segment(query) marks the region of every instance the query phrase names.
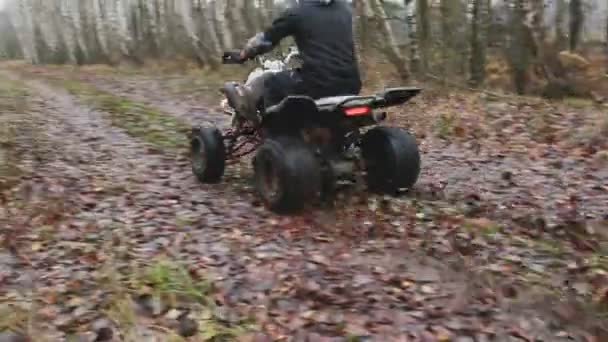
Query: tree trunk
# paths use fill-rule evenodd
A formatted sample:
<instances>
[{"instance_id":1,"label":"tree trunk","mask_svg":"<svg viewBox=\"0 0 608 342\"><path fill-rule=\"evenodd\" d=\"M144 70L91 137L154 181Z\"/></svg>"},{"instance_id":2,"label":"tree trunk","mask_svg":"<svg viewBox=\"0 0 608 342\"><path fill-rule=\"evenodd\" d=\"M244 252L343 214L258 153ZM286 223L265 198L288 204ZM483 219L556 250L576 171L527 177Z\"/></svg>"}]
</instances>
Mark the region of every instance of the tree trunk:
<instances>
[{"instance_id":1,"label":"tree trunk","mask_svg":"<svg viewBox=\"0 0 608 342\"><path fill-rule=\"evenodd\" d=\"M554 36L556 46L561 50L565 47L565 42L567 41L566 36L564 32L564 22L566 13L568 8L565 0L556 0L555 9L554 25L555 27L555 38Z\"/></svg>"},{"instance_id":2,"label":"tree trunk","mask_svg":"<svg viewBox=\"0 0 608 342\"><path fill-rule=\"evenodd\" d=\"M200 39L197 34L195 26L192 15L192 4L190 0L178 0L176 4L177 8L177 12L181 18L181 22L186 33L189 39L191 48L195 55L198 60L199 64L205 64L208 62L206 56L202 53L201 48L201 43Z\"/></svg>"},{"instance_id":3,"label":"tree trunk","mask_svg":"<svg viewBox=\"0 0 608 342\"><path fill-rule=\"evenodd\" d=\"M470 43L471 47L470 64L470 79L469 81L472 86L477 87L482 84L485 76L485 51L483 41L480 36L481 10L483 0L472 0L471 14L471 32L470 37L471 41Z\"/></svg>"},{"instance_id":4,"label":"tree trunk","mask_svg":"<svg viewBox=\"0 0 608 342\"><path fill-rule=\"evenodd\" d=\"M274 0L262 0L262 6L261 4L262 13L264 20L263 24L264 28L265 28L271 24L275 17L275 9Z\"/></svg>"},{"instance_id":5,"label":"tree trunk","mask_svg":"<svg viewBox=\"0 0 608 342\"><path fill-rule=\"evenodd\" d=\"M247 29L247 36L248 38L252 36L260 30L261 30L261 26L259 24L258 9L254 5L255 2L251 0L244 0L244 6L242 10L243 11L242 15L245 20L245 22Z\"/></svg>"},{"instance_id":6,"label":"tree trunk","mask_svg":"<svg viewBox=\"0 0 608 342\"><path fill-rule=\"evenodd\" d=\"M395 39L390 22L389 20L386 20L387 15L380 0L371 0L371 7L374 16L372 20L376 23L376 27L382 38L380 41L380 46L381 50L396 69L401 79L405 80L409 78L410 74L406 59L401 53Z\"/></svg>"},{"instance_id":7,"label":"tree trunk","mask_svg":"<svg viewBox=\"0 0 608 342\"><path fill-rule=\"evenodd\" d=\"M406 9L407 17L407 27L408 35L410 67L410 71L414 74L420 72L420 57L418 41L417 28L416 12L415 7L415 2L412 0L404 0L404 5Z\"/></svg>"},{"instance_id":8,"label":"tree trunk","mask_svg":"<svg viewBox=\"0 0 608 342\"><path fill-rule=\"evenodd\" d=\"M158 21L157 12L157 0L143 0L143 4L145 13L146 13L145 17L147 18L146 22L148 31L153 41L155 48L161 48L161 43L160 38Z\"/></svg>"},{"instance_id":9,"label":"tree trunk","mask_svg":"<svg viewBox=\"0 0 608 342\"><path fill-rule=\"evenodd\" d=\"M234 39L237 46L242 46L246 41L249 37L248 23L243 15L243 10L245 7L245 1L251 1L249 0L223 0L229 5L228 7L232 24L229 26L235 28L234 33Z\"/></svg>"},{"instance_id":10,"label":"tree trunk","mask_svg":"<svg viewBox=\"0 0 608 342\"><path fill-rule=\"evenodd\" d=\"M608 8L607 10L605 26L605 44L606 70L606 75L608 75Z\"/></svg>"},{"instance_id":11,"label":"tree trunk","mask_svg":"<svg viewBox=\"0 0 608 342\"><path fill-rule=\"evenodd\" d=\"M103 8L100 2L102 0L93 0L92 8L94 13L95 26L96 36L102 51L106 56L110 56L110 53L108 45L107 36L103 13Z\"/></svg>"},{"instance_id":12,"label":"tree trunk","mask_svg":"<svg viewBox=\"0 0 608 342\"><path fill-rule=\"evenodd\" d=\"M417 26L418 32L418 37L420 45L421 57L421 65L424 70L428 70L429 58L430 53L429 49L430 45L430 20L429 15L430 10L428 0L417 0L417 6L416 6L418 17L418 21L419 25Z\"/></svg>"},{"instance_id":13,"label":"tree trunk","mask_svg":"<svg viewBox=\"0 0 608 342\"><path fill-rule=\"evenodd\" d=\"M126 56L132 56L131 49L133 38L129 29L128 20L130 12L130 8L127 4L128 0L116 0L116 12L118 20L119 30L121 38L121 49Z\"/></svg>"},{"instance_id":14,"label":"tree trunk","mask_svg":"<svg viewBox=\"0 0 608 342\"><path fill-rule=\"evenodd\" d=\"M368 15L366 15L366 9L371 11L368 0L360 0L353 2L354 18L353 22L355 38L355 44L359 61L362 79L366 80L368 76L367 74L368 66L367 68L370 49L370 42L373 41L369 27Z\"/></svg>"},{"instance_id":15,"label":"tree trunk","mask_svg":"<svg viewBox=\"0 0 608 342\"><path fill-rule=\"evenodd\" d=\"M570 0L570 28L569 47L571 51L575 51L578 45L583 24L584 16L582 8L582 0Z\"/></svg>"},{"instance_id":16,"label":"tree trunk","mask_svg":"<svg viewBox=\"0 0 608 342\"><path fill-rule=\"evenodd\" d=\"M532 0L532 12L531 29L537 65L541 70L545 78L550 81L554 81L554 75L547 65L545 50L546 40L546 30L544 24L544 0Z\"/></svg>"},{"instance_id":17,"label":"tree trunk","mask_svg":"<svg viewBox=\"0 0 608 342\"><path fill-rule=\"evenodd\" d=\"M214 21L213 11L208 2L204 8L203 12L207 36L209 40L206 49L212 55L210 61L210 66L213 68L219 67L219 63L216 62L220 57L222 53L222 47Z\"/></svg>"},{"instance_id":18,"label":"tree trunk","mask_svg":"<svg viewBox=\"0 0 608 342\"><path fill-rule=\"evenodd\" d=\"M445 84L448 73L451 71L449 66L449 54L451 38L450 17L450 10L448 2L451 0L441 0L440 4L441 24L441 70L442 68L441 76Z\"/></svg>"},{"instance_id":19,"label":"tree trunk","mask_svg":"<svg viewBox=\"0 0 608 342\"><path fill-rule=\"evenodd\" d=\"M49 57L53 57L58 52L59 40L57 29L54 18L56 12L53 9L52 4L44 0L38 0L36 4L36 10L38 14L37 19L37 23L42 40L48 49L48 52L53 56L41 56L42 58Z\"/></svg>"},{"instance_id":20,"label":"tree trunk","mask_svg":"<svg viewBox=\"0 0 608 342\"><path fill-rule=\"evenodd\" d=\"M492 4L492 0L485 0L482 9L482 19L483 23L482 34L481 38L486 49L489 49L492 45L490 38L490 33L494 20L494 14Z\"/></svg>"},{"instance_id":21,"label":"tree trunk","mask_svg":"<svg viewBox=\"0 0 608 342\"><path fill-rule=\"evenodd\" d=\"M234 39L232 31L230 26L226 18L226 0L214 0L215 18L216 23L217 21L217 30L220 34L222 45L223 50L230 50L234 49Z\"/></svg>"},{"instance_id":22,"label":"tree trunk","mask_svg":"<svg viewBox=\"0 0 608 342\"><path fill-rule=\"evenodd\" d=\"M510 29L511 34L508 37L508 48L509 61L512 77L516 91L520 95L525 93L528 80L528 71L530 54L527 36L527 30L524 23L526 16L525 0L512 0L513 10L511 14Z\"/></svg>"},{"instance_id":23,"label":"tree trunk","mask_svg":"<svg viewBox=\"0 0 608 342\"><path fill-rule=\"evenodd\" d=\"M70 19L69 23L72 27L73 32L75 41L83 56L84 60L88 60L89 56L88 48L86 43L82 26L82 21L80 13L81 0L67 0L66 3L66 10Z\"/></svg>"},{"instance_id":24,"label":"tree trunk","mask_svg":"<svg viewBox=\"0 0 608 342\"><path fill-rule=\"evenodd\" d=\"M65 46L67 56L69 64L77 64L76 53L76 39L75 34L73 29L72 20L66 0L60 0L57 5L59 6L59 26L64 46Z\"/></svg>"},{"instance_id":25,"label":"tree trunk","mask_svg":"<svg viewBox=\"0 0 608 342\"><path fill-rule=\"evenodd\" d=\"M33 18L33 9L31 0L19 0L14 8L14 12L11 17L22 51L24 57L28 62L36 64L39 63L39 58L35 44L35 34Z\"/></svg>"},{"instance_id":26,"label":"tree trunk","mask_svg":"<svg viewBox=\"0 0 608 342\"><path fill-rule=\"evenodd\" d=\"M157 19L158 28L157 32L158 36L157 39L159 43L159 46L163 46L167 40L168 32L167 13L167 5L166 0L150 0L152 1L156 1L156 10L158 21Z\"/></svg>"}]
</instances>

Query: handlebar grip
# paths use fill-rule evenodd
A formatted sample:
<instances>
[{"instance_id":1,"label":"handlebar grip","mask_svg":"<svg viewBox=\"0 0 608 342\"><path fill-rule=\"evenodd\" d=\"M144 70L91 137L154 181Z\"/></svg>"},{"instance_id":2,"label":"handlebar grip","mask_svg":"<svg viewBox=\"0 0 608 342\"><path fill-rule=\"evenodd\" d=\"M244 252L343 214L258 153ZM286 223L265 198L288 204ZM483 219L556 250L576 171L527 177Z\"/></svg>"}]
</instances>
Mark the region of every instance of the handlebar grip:
<instances>
[{"instance_id":1,"label":"handlebar grip","mask_svg":"<svg viewBox=\"0 0 608 342\"><path fill-rule=\"evenodd\" d=\"M240 64L244 63L244 59L243 61L240 56L241 51L227 51L223 53L222 59L222 63L225 64Z\"/></svg>"}]
</instances>

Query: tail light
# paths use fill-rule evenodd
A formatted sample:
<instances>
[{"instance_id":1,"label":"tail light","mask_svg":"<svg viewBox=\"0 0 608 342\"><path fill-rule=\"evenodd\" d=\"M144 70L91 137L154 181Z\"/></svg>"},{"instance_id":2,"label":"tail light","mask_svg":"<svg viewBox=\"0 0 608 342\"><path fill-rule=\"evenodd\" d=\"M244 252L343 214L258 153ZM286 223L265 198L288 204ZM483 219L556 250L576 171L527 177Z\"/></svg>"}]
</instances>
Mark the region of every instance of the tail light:
<instances>
[{"instance_id":1,"label":"tail light","mask_svg":"<svg viewBox=\"0 0 608 342\"><path fill-rule=\"evenodd\" d=\"M358 116L367 115L371 113L371 108L367 106L354 106L356 107L351 107L344 109L344 112L346 116Z\"/></svg>"}]
</instances>

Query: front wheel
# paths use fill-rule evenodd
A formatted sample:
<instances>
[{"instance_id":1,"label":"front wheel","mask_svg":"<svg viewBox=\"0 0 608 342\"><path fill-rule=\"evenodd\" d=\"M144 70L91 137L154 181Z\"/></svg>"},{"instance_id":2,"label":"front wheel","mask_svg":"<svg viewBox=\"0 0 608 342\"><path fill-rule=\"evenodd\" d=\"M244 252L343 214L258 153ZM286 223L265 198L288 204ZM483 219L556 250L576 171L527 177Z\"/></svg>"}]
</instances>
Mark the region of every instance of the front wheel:
<instances>
[{"instance_id":1,"label":"front wheel","mask_svg":"<svg viewBox=\"0 0 608 342\"><path fill-rule=\"evenodd\" d=\"M368 186L374 192L388 193L393 194L404 188L410 188L415 184L419 177L421 161L418 147L415 138L404 130L392 127L376 127L367 132L362 139L361 146L363 158L366 168L367 173L366 178Z\"/></svg>"},{"instance_id":2,"label":"front wheel","mask_svg":"<svg viewBox=\"0 0 608 342\"><path fill-rule=\"evenodd\" d=\"M300 210L320 192L321 180L321 175L319 163L312 150L301 140L290 137L281 137L279 138L266 140L258 150L253 162L254 168L255 186L258 193L268 208L277 213L282 214L294 212Z\"/></svg>"},{"instance_id":3,"label":"front wheel","mask_svg":"<svg viewBox=\"0 0 608 342\"><path fill-rule=\"evenodd\" d=\"M203 183L216 183L220 182L225 170L226 151L222 135L217 128L202 127L204 128L193 129L192 133L190 150L192 171L199 181Z\"/></svg>"}]
</instances>

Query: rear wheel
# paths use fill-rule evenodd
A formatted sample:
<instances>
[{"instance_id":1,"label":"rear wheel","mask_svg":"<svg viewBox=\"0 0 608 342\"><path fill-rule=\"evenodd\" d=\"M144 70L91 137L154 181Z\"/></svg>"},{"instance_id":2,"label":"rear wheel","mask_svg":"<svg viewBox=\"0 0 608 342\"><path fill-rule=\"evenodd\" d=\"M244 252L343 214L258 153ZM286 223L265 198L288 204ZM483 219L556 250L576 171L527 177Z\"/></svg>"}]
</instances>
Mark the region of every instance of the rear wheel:
<instances>
[{"instance_id":1,"label":"rear wheel","mask_svg":"<svg viewBox=\"0 0 608 342\"><path fill-rule=\"evenodd\" d=\"M275 212L283 214L300 210L320 192L321 180L319 163L312 150L301 140L290 137L281 137L266 140L258 150L253 162L255 175L255 186L258 193L268 208Z\"/></svg>"},{"instance_id":2,"label":"rear wheel","mask_svg":"<svg viewBox=\"0 0 608 342\"><path fill-rule=\"evenodd\" d=\"M376 127L366 133L363 137L361 147L367 174L366 176L367 184L371 191L378 192L395 194L399 189L406 188L411 188L416 182L419 176L421 163L418 147L414 137L402 129L391 127Z\"/></svg>"},{"instance_id":3,"label":"rear wheel","mask_svg":"<svg viewBox=\"0 0 608 342\"><path fill-rule=\"evenodd\" d=\"M225 170L225 166L226 152L223 138L219 130L216 128L205 127L193 130L191 141L191 161L192 171L199 181L203 183L216 183L220 182Z\"/></svg>"}]
</instances>

